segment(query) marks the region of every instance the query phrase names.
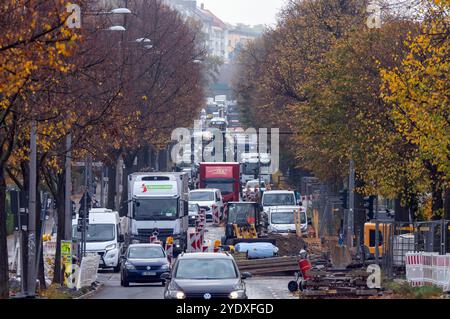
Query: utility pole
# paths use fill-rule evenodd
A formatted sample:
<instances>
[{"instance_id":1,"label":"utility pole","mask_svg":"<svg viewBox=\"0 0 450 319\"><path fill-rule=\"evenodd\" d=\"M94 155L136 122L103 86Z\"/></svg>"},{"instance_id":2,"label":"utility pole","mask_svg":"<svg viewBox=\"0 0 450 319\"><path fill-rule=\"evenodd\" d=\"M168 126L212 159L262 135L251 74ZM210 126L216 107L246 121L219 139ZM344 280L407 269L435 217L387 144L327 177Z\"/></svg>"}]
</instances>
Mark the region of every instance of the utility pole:
<instances>
[{"instance_id":1,"label":"utility pole","mask_svg":"<svg viewBox=\"0 0 450 319\"><path fill-rule=\"evenodd\" d=\"M347 244L348 248L353 247L354 225L354 196L355 178L355 174L354 161L350 159L349 170L349 201L348 208L349 206L348 213L347 236L346 241L347 239Z\"/></svg>"},{"instance_id":2,"label":"utility pole","mask_svg":"<svg viewBox=\"0 0 450 319\"><path fill-rule=\"evenodd\" d=\"M379 200L379 196L377 195L376 197L375 212L374 216L376 225L375 230L375 258L376 264L379 264L379 224L378 220Z\"/></svg>"},{"instance_id":3,"label":"utility pole","mask_svg":"<svg viewBox=\"0 0 450 319\"><path fill-rule=\"evenodd\" d=\"M33 121L31 125L30 136L30 159L29 168L30 172L29 191L29 207L28 230L28 262L27 285L27 296L32 298L35 297L36 285L36 209L36 204L37 162L37 147L36 143L37 127L36 121Z\"/></svg>"},{"instance_id":4,"label":"utility pole","mask_svg":"<svg viewBox=\"0 0 450 319\"><path fill-rule=\"evenodd\" d=\"M81 249L80 263L82 259L86 254L86 238L87 222L86 218L87 218L89 208L88 207L89 182L88 172L89 168L89 160L86 156L85 163L85 176L84 195L83 206L82 227Z\"/></svg>"},{"instance_id":5,"label":"utility pole","mask_svg":"<svg viewBox=\"0 0 450 319\"><path fill-rule=\"evenodd\" d=\"M65 208L64 231L64 240L72 240L72 222L71 224L72 216L72 205L71 196L72 192L71 167L72 163L71 162L71 155L72 135L70 132L66 137L66 145L65 168Z\"/></svg>"}]
</instances>

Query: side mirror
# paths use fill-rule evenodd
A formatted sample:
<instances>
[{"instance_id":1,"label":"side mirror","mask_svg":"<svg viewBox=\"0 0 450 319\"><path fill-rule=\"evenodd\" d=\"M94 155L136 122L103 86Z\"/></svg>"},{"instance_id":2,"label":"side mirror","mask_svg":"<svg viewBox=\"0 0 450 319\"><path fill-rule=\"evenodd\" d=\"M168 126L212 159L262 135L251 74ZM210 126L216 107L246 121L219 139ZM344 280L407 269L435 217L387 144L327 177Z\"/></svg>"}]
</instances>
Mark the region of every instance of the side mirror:
<instances>
[{"instance_id":1,"label":"side mirror","mask_svg":"<svg viewBox=\"0 0 450 319\"><path fill-rule=\"evenodd\" d=\"M245 279L253 277L252 276L252 274L248 272L245 272L241 273L241 279Z\"/></svg>"},{"instance_id":2,"label":"side mirror","mask_svg":"<svg viewBox=\"0 0 450 319\"><path fill-rule=\"evenodd\" d=\"M168 272L164 273L163 272L160 276L161 279L166 280L170 280L171 278L171 274Z\"/></svg>"}]
</instances>

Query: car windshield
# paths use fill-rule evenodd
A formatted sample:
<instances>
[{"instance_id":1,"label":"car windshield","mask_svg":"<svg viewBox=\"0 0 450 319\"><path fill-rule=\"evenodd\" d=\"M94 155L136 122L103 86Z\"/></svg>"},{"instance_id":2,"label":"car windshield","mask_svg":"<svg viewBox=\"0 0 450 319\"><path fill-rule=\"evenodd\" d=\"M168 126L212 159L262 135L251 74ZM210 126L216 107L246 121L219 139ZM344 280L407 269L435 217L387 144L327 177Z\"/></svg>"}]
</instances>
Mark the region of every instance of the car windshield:
<instances>
[{"instance_id":1,"label":"car windshield","mask_svg":"<svg viewBox=\"0 0 450 319\"><path fill-rule=\"evenodd\" d=\"M294 224L295 222L295 215L294 217L295 212L291 211L287 211L289 212L272 212L271 217L271 223L274 224ZM300 222L303 224L307 223L306 222L306 218L305 213L302 212L300 215Z\"/></svg>"},{"instance_id":2,"label":"car windshield","mask_svg":"<svg viewBox=\"0 0 450 319\"><path fill-rule=\"evenodd\" d=\"M223 183L211 182L207 182L206 185L207 188L215 188L220 190L223 195L225 195L233 193L234 189L234 184L232 183Z\"/></svg>"},{"instance_id":3,"label":"car windshield","mask_svg":"<svg viewBox=\"0 0 450 319\"><path fill-rule=\"evenodd\" d=\"M193 212L198 213L198 206L195 204L189 204L189 212Z\"/></svg>"},{"instance_id":4,"label":"car windshield","mask_svg":"<svg viewBox=\"0 0 450 319\"><path fill-rule=\"evenodd\" d=\"M140 199L136 200L135 207L135 212L134 216L135 220L173 220L177 218L177 211L178 203L177 199Z\"/></svg>"},{"instance_id":5,"label":"car windshield","mask_svg":"<svg viewBox=\"0 0 450 319\"><path fill-rule=\"evenodd\" d=\"M179 261L174 278L179 279L198 279L203 280L226 279L233 279L238 278L238 274L233 263L231 259L213 258L201 258L197 259L183 259Z\"/></svg>"},{"instance_id":6,"label":"car windshield","mask_svg":"<svg viewBox=\"0 0 450 319\"><path fill-rule=\"evenodd\" d=\"M86 239L87 242L100 242L111 241L115 239L115 224L89 224L87 228ZM73 226L73 233L72 237L79 239L81 238L81 233L77 232L77 226Z\"/></svg>"},{"instance_id":7,"label":"car windshield","mask_svg":"<svg viewBox=\"0 0 450 319\"><path fill-rule=\"evenodd\" d=\"M257 181L255 182L248 182L247 184L247 188L254 188L258 187L258 183Z\"/></svg>"},{"instance_id":8,"label":"car windshield","mask_svg":"<svg viewBox=\"0 0 450 319\"><path fill-rule=\"evenodd\" d=\"M228 223L231 224L250 224L255 223L255 218L256 214L255 212L255 208L253 204L239 205L235 205L231 204L229 207L228 214Z\"/></svg>"},{"instance_id":9,"label":"car windshield","mask_svg":"<svg viewBox=\"0 0 450 319\"><path fill-rule=\"evenodd\" d=\"M189 195L189 200L192 201L214 201L214 192L210 191L212 192L191 192Z\"/></svg>"},{"instance_id":10,"label":"car windshield","mask_svg":"<svg viewBox=\"0 0 450 319\"><path fill-rule=\"evenodd\" d=\"M165 256L164 252L162 248L163 247L152 247L148 246L150 247L130 247L128 251L128 258L133 259L145 259L160 258L164 258Z\"/></svg>"},{"instance_id":11,"label":"car windshield","mask_svg":"<svg viewBox=\"0 0 450 319\"><path fill-rule=\"evenodd\" d=\"M257 163L245 163L243 166L243 174L250 175L254 175L259 173L259 164Z\"/></svg>"},{"instance_id":12,"label":"car windshield","mask_svg":"<svg viewBox=\"0 0 450 319\"><path fill-rule=\"evenodd\" d=\"M265 193L263 197L263 206L295 206L296 203L294 195L290 193L286 194L271 194Z\"/></svg>"}]
</instances>

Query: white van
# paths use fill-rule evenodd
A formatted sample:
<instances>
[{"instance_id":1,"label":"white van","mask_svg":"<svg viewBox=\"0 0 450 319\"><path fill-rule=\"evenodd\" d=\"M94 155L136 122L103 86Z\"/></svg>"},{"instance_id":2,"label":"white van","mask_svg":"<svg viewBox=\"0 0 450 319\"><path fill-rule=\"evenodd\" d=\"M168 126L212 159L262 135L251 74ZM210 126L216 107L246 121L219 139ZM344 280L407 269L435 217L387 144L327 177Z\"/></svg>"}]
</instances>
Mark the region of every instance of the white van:
<instances>
[{"instance_id":1,"label":"white van","mask_svg":"<svg viewBox=\"0 0 450 319\"><path fill-rule=\"evenodd\" d=\"M224 205L220 189L198 189L196 190L191 190L189 193L189 204L198 204L200 207L200 209L205 209L206 213L206 222L213 221L212 208L213 205L217 206L222 213Z\"/></svg>"},{"instance_id":2,"label":"white van","mask_svg":"<svg viewBox=\"0 0 450 319\"><path fill-rule=\"evenodd\" d=\"M307 219L306 210L304 207L294 206L274 206L269 208L268 215L268 233L296 233L295 217L296 211L300 210L300 219L301 229L302 233L307 231L308 223Z\"/></svg>"},{"instance_id":3,"label":"white van","mask_svg":"<svg viewBox=\"0 0 450 319\"><path fill-rule=\"evenodd\" d=\"M113 268L116 273L120 270L120 255L123 247L124 237L121 231L119 213L105 208L94 208L89 211L89 219L86 237L86 251L89 253L98 253L100 256L100 268ZM76 218L72 220L72 234L73 238L81 239L81 233L77 231L77 227L79 215L76 213Z\"/></svg>"},{"instance_id":4,"label":"white van","mask_svg":"<svg viewBox=\"0 0 450 319\"><path fill-rule=\"evenodd\" d=\"M281 206L295 206L299 207L296 198L294 191L280 190L271 190L269 191L265 191L263 194L261 203L263 207L263 211L267 213L270 207Z\"/></svg>"}]
</instances>

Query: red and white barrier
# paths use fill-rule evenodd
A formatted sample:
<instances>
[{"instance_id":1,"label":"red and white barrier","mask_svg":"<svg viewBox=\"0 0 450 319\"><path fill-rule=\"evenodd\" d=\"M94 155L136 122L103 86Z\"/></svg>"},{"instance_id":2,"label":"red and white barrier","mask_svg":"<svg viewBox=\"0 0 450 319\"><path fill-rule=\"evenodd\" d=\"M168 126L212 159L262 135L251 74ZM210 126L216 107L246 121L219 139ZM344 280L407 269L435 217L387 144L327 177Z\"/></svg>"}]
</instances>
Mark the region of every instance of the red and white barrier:
<instances>
[{"instance_id":1,"label":"red and white barrier","mask_svg":"<svg viewBox=\"0 0 450 319\"><path fill-rule=\"evenodd\" d=\"M166 243L165 248L166 255L170 263L171 264L172 264L173 258L173 244L167 244Z\"/></svg>"},{"instance_id":2,"label":"red and white barrier","mask_svg":"<svg viewBox=\"0 0 450 319\"><path fill-rule=\"evenodd\" d=\"M228 205L225 205L223 211L223 217L222 215L223 219L226 219L228 212Z\"/></svg>"},{"instance_id":3,"label":"red and white barrier","mask_svg":"<svg viewBox=\"0 0 450 319\"><path fill-rule=\"evenodd\" d=\"M213 225L219 225L220 223L220 208L213 204L212 209Z\"/></svg>"},{"instance_id":4,"label":"red and white barrier","mask_svg":"<svg viewBox=\"0 0 450 319\"><path fill-rule=\"evenodd\" d=\"M188 236L188 243L187 252L195 252L197 248L197 239L195 231L194 233L189 233Z\"/></svg>"},{"instance_id":5,"label":"red and white barrier","mask_svg":"<svg viewBox=\"0 0 450 319\"><path fill-rule=\"evenodd\" d=\"M409 252L405 254L406 272L406 277L409 283L410 283L414 286L418 286L435 285L441 287L445 291L450 291L450 254L440 255L438 253L416 252Z\"/></svg>"}]
</instances>

